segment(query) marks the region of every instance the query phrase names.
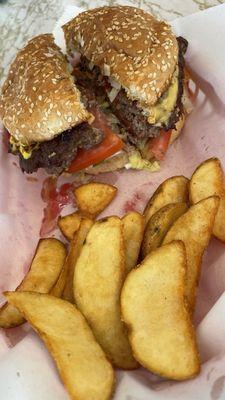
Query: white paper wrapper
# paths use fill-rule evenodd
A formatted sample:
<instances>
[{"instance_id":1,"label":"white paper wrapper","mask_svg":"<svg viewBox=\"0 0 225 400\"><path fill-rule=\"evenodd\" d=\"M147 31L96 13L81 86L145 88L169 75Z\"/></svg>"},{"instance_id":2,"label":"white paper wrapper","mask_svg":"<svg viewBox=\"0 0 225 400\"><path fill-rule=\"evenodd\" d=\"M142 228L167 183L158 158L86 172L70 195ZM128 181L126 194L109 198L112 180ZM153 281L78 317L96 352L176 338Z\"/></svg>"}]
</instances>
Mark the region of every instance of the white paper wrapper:
<instances>
[{"instance_id":1,"label":"white paper wrapper","mask_svg":"<svg viewBox=\"0 0 225 400\"><path fill-rule=\"evenodd\" d=\"M116 213L121 215L130 208L142 211L147 199L165 178L178 174L189 176L198 163L212 156L216 156L220 158L225 169L225 75L224 70L225 58L224 54L225 42L225 6L221 5L203 12L174 21L173 26L177 35L182 35L189 40L189 47L187 61L193 76L200 88L194 110L188 119L182 136L170 149L160 171L151 175L146 172L124 171L101 176L98 180L115 184L119 190L117 198L108 208L106 214ZM118 381L115 400L162 400L166 399L199 400L215 400L225 398L225 343L224 339L225 327L225 246L213 238L204 257L195 319L198 326L197 331L199 346L203 363L200 375L191 381L181 383L161 382L146 371L118 372ZM0 291L15 288L24 275L28 267L39 236L44 204L41 199L40 193L43 180L46 176L41 172L36 175L36 182L24 176L16 165L15 158L7 153L3 143L0 150L1 167L0 172L0 254L1 258L0 271ZM32 333L26 334L27 327L9 331L7 335L2 331L0 337L0 380L1 398L5 400L52 400L63 400L68 398L49 355L37 336ZM80 10L69 6L58 26L70 19ZM58 27L55 31L58 43L62 43L62 37ZM9 350L18 340L18 335L25 336L16 346Z\"/></svg>"}]
</instances>

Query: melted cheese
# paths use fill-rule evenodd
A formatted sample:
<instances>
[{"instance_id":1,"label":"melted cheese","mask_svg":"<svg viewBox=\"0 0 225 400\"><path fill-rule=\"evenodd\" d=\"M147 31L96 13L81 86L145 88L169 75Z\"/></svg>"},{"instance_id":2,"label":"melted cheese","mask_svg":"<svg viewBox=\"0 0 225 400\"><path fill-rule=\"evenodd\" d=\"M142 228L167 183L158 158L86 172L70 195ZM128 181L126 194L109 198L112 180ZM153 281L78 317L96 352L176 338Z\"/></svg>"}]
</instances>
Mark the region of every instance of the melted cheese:
<instances>
[{"instance_id":1,"label":"melted cheese","mask_svg":"<svg viewBox=\"0 0 225 400\"><path fill-rule=\"evenodd\" d=\"M33 148L32 146L27 146L20 144L19 143L16 139L11 136L10 137L10 143L12 146L13 153L14 152L19 151L22 155L24 159L29 159L31 157Z\"/></svg>"},{"instance_id":2,"label":"melted cheese","mask_svg":"<svg viewBox=\"0 0 225 400\"><path fill-rule=\"evenodd\" d=\"M167 122L169 118L171 113L174 109L176 104L178 92L178 79L177 72L176 72L173 77L170 85L166 92L163 94L157 103L149 108L144 108L144 113L148 118L148 122L151 124L159 124L159 125L163 124Z\"/></svg>"}]
</instances>

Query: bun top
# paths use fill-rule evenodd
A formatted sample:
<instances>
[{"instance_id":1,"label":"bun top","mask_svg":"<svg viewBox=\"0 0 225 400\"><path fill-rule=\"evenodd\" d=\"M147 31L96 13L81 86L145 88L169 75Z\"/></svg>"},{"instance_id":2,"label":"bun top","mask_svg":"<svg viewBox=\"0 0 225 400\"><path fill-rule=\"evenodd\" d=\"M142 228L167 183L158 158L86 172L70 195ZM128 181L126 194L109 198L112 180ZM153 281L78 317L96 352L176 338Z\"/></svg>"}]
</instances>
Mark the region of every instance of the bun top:
<instances>
[{"instance_id":1,"label":"bun top","mask_svg":"<svg viewBox=\"0 0 225 400\"><path fill-rule=\"evenodd\" d=\"M178 61L178 45L175 35L172 33L171 28L166 22L158 21L150 14L140 9L126 6L116 6L112 7L104 7L98 8L81 13L75 18L63 26L68 52L72 55L75 49L78 51L94 64L100 67L102 74L108 75L121 84L127 93L127 96L133 100L138 100L143 107L147 107L155 104L160 96L168 87Z\"/></svg>"},{"instance_id":2,"label":"bun top","mask_svg":"<svg viewBox=\"0 0 225 400\"><path fill-rule=\"evenodd\" d=\"M54 41L52 34L44 34L36 37L29 41L27 45L18 53L10 68L8 76L3 86L0 98L0 115L5 126L11 134L21 144L27 145L34 142L50 140L62 132L90 118L90 114L86 110L80 99L80 93L74 84L73 79L69 71L66 59Z\"/></svg>"}]
</instances>

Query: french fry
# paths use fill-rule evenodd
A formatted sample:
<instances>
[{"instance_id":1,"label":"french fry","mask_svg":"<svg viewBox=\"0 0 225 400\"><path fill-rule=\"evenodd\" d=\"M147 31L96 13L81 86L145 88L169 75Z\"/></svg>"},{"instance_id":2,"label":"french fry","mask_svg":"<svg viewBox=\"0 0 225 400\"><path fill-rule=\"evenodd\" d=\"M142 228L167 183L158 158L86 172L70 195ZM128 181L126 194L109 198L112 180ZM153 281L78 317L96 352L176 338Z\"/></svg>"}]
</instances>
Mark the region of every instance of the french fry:
<instances>
[{"instance_id":1,"label":"french fry","mask_svg":"<svg viewBox=\"0 0 225 400\"><path fill-rule=\"evenodd\" d=\"M125 369L132 369L137 367L137 364L133 357L126 333L120 317L120 296L121 290L125 276L125 265L122 223L118 217L109 217L98 221L94 224L88 234L76 264L74 275L74 295L76 304L88 322L97 340L105 352L107 356L115 366Z\"/></svg>"},{"instance_id":2,"label":"french fry","mask_svg":"<svg viewBox=\"0 0 225 400\"><path fill-rule=\"evenodd\" d=\"M58 226L65 238L70 241L73 239L74 233L78 231L80 224L81 221L81 217L79 213L78 212L74 212L74 213L61 217L61 215L58 220Z\"/></svg>"},{"instance_id":3,"label":"french fry","mask_svg":"<svg viewBox=\"0 0 225 400\"><path fill-rule=\"evenodd\" d=\"M141 249L141 255L142 259L152 251L160 246L166 234L175 221L183 214L187 211L188 207L187 207L186 203L173 203L165 206L160 209L154 214L152 215L147 224L145 229L144 236Z\"/></svg>"},{"instance_id":4,"label":"french fry","mask_svg":"<svg viewBox=\"0 0 225 400\"><path fill-rule=\"evenodd\" d=\"M175 240L181 240L185 245L187 257L187 273L185 294L187 299L188 307L191 314L194 312L196 299L196 289L198 285L201 269L202 256L207 246L211 236L216 213L218 209L219 202L219 198L215 196L212 196L197 203L189 208L189 210L179 218L177 220L165 236L163 244L169 243Z\"/></svg>"},{"instance_id":5,"label":"french fry","mask_svg":"<svg viewBox=\"0 0 225 400\"><path fill-rule=\"evenodd\" d=\"M84 184L75 189L74 192L78 208L83 215L90 216L94 217L101 213L111 202L114 198L117 192L117 188L112 185L94 182L92 183Z\"/></svg>"},{"instance_id":6,"label":"french fry","mask_svg":"<svg viewBox=\"0 0 225 400\"><path fill-rule=\"evenodd\" d=\"M122 316L129 330L129 338L134 355L141 365L154 373L170 379L182 380L191 378L198 374L200 368L200 364L196 342L194 329L192 325L188 311L186 310L184 294L185 290L185 272L186 265L185 248L182 242L174 241L151 252L138 267L133 269L128 275L122 290L121 299Z\"/></svg>"},{"instance_id":7,"label":"french fry","mask_svg":"<svg viewBox=\"0 0 225 400\"><path fill-rule=\"evenodd\" d=\"M59 240L52 238L47 239L41 239L38 244L29 270L27 274L24 278L21 284L17 287L16 291L22 292L23 291L32 291L42 293L48 293L56 283L62 269L66 256L66 250L64 245ZM15 307L8 303L7 303L0 308L0 327L6 328L10 328L18 326L25 322L24 318L21 314Z\"/></svg>"},{"instance_id":8,"label":"french fry","mask_svg":"<svg viewBox=\"0 0 225 400\"><path fill-rule=\"evenodd\" d=\"M154 214L161 208L168 204L181 202L188 204L189 196L188 187L189 189L189 181L186 177L182 176L174 176L169 178L162 183L155 192L148 202L144 212L145 221L146 225L153 214Z\"/></svg>"},{"instance_id":9,"label":"french fry","mask_svg":"<svg viewBox=\"0 0 225 400\"><path fill-rule=\"evenodd\" d=\"M94 222L90 219L86 218L82 218L79 229L75 234L73 239L70 243L70 249L66 260L65 267L66 272L64 276L66 277L66 281L64 287L62 298L74 304L73 285L73 281L74 271L76 263L81 251L83 244L90 229Z\"/></svg>"},{"instance_id":10,"label":"french fry","mask_svg":"<svg viewBox=\"0 0 225 400\"><path fill-rule=\"evenodd\" d=\"M51 294L53 296L61 298L66 282L68 270L68 264L67 259L68 261L68 255L67 255L58 279L53 287L50 291L49 294Z\"/></svg>"},{"instance_id":11,"label":"french fry","mask_svg":"<svg viewBox=\"0 0 225 400\"><path fill-rule=\"evenodd\" d=\"M126 214L122 219L125 250L125 268L127 273L135 266L137 265L137 262L143 237L144 227L144 217L137 212L133 211Z\"/></svg>"},{"instance_id":12,"label":"french fry","mask_svg":"<svg viewBox=\"0 0 225 400\"><path fill-rule=\"evenodd\" d=\"M30 292L6 292L5 294L12 307L17 307L45 343L55 362L62 380L70 395L72 400L110 400L114 385L114 372L103 351L96 341L92 332L81 313L70 303L49 295Z\"/></svg>"},{"instance_id":13,"label":"french fry","mask_svg":"<svg viewBox=\"0 0 225 400\"><path fill-rule=\"evenodd\" d=\"M213 234L219 239L225 243L225 194L224 175L220 161L216 158L212 158L205 161L199 165L193 174L190 183L190 200L193 204L203 199L213 195L217 195L220 199L219 206L215 219L213 230Z\"/></svg>"}]
</instances>

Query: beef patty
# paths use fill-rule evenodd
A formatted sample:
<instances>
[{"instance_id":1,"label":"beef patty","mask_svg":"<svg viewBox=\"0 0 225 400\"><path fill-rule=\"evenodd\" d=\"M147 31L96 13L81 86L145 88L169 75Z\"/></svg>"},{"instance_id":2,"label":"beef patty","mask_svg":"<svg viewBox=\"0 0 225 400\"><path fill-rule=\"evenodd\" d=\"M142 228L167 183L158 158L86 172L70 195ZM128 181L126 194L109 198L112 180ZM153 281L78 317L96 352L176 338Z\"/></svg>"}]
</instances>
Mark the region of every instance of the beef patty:
<instances>
[{"instance_id":1,"label":"beef patty","mask_svg":"<svg viewBox=\"0 0 225 400\"><path fill-rule=\"evenodd\" d=\"M20 166L23 172L30 173L37 171L38 168L43 168L48 172L52 174L59 174L65 170L71 163L75 157L79 148L89 149L101 142L103 138L103 133L99 130L90 126L88 123L83 123L70 130L66 131L49 141L41 142L36 149L33 149L31 157L25 160L19 151L18 151ZM9 151L12 152L11 144Z\"/></svg>"}]
</instances>

